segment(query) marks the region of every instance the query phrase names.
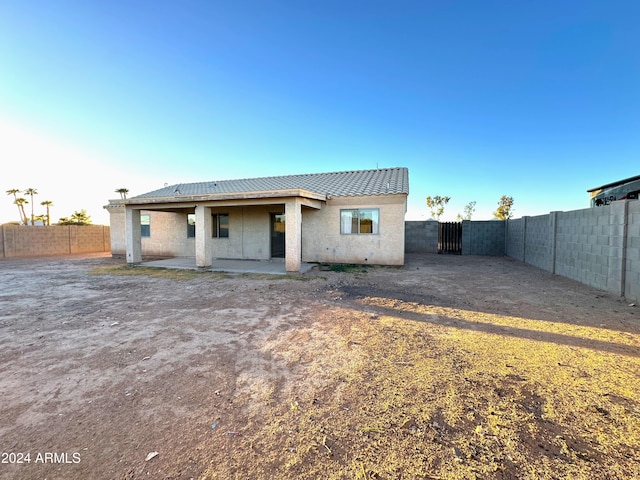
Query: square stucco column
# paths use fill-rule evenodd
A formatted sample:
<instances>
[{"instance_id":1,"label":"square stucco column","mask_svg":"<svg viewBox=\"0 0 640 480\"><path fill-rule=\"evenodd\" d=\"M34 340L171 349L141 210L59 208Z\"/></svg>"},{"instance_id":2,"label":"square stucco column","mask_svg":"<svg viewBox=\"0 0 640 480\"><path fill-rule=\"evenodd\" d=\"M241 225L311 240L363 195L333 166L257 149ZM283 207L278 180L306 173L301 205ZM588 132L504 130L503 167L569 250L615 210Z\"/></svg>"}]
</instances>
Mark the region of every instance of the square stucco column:
<instances>
[{"instance_id":1,"label":"square stucco column","mask_svg":"<svg viewBox=\"0 0 640 480\"><path fill-rule=\"evenodd\" d=\"M301 203L300 199L296 198L285 201L285 267L287 272L299 272L301 267L302 222Z\"/></svg>"},{"instance_id":2,"label":"square stucco column","mask_svg":"<svg viewBox=\"0 0 640 480\"><path fill-rule=\"evenodd\" d=\"M211 208L203 206L197 205L195 209L195 226L196 230L195 239L195 245L196 267L210 267L212 264L212 247L213 243L212 238L212 219Z\"/></svg>"},{"instance_id":3,"label":"square stucco column","mask_svg":"<svg viewBox=\"0 0 640 480\"><path fill-rule=\"evenodd\" d=\"M142 260L141 235L140 216L140 210L127 207L125 207L125 232L126 254L126 261L130 264L140 263Z\"/></svg>"}]
</instances>

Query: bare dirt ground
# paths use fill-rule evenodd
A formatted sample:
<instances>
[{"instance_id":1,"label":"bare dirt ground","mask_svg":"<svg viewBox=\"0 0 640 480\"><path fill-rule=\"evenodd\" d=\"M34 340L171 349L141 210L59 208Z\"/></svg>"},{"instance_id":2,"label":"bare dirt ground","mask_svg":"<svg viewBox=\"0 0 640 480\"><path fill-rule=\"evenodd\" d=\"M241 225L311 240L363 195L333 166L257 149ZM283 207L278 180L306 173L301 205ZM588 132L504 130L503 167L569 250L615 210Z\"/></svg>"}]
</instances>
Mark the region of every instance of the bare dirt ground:
<instances>
[{"instance_id":1,"label":"bare dirt ground","mask_svg":"<svg viewBox=\"0 0 640 480\"><path fill-rule=\"evenodd\" d=\"M202 272L127 267L122 261L102 256L2 260L0 268L0 479L401 479L640 478L640 317L637 309L624 300L505 258L411 255L404 268L347 267L338 272L320 268L302 276L227 275Z\"/></svg>"}]
</instances>

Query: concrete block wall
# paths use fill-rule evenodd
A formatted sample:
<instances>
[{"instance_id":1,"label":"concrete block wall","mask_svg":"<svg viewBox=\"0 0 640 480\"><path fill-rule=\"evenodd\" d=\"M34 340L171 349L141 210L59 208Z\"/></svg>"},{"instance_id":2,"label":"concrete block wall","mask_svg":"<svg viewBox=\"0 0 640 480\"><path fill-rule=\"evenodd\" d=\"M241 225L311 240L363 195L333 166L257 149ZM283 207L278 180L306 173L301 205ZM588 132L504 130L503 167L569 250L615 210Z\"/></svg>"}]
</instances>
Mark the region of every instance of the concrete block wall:
<instances>
[{"instance_id":1,"label":"concrete block wall","mask_svg":"<svg viewBox=\"0 0 640 480\"><path fill-rule=\"evenodd\" d=\"M611 205L568 212L558 212L557 220L555 273L565 276L597 288L621 295L624 294L623 283L623 259L626 202L615 202Z\"/></svg>"},{"instance_id":2,"label":"concrete block wall","mask_svg":"<svg viewBox=\"0 0 640 480\"><path fill-rule=\"evenodd\" d=\"M110 236L109 227L99 226L88 226L93 228L85 228L86 226L70 226L69 237L70 253L92 253L98 251L110 251ZM48 228L60 228L58 227L45 227Z\"/></svg>"},{"instance_id":3,"label":"concrete block wall","mask_svg":"<svg viewBox=\"0 0 640 480\"><path fill-rule=\"evenodd\" d=\"M524 254L525 250L524 248L525 244L524 239L525 228L524 230L525 221L523 217L519 219L509 220L507 222L505 236L506 236L505 245L505 251L506 255L517 259L524 262L525 259Z\"/></svg>"},{"instance_id":4,"label":"concrete block wall","mask_svg":"<svg viewBox=\"0 0 640 480\"><path fill-rule=\"evenodd\" d=\"M438 249L438 221L406 221L404 226L405 230L405 252L410 253L437 253Z\"/></svg>"},{"instance_id":5,"label":"concrete block wall","mask_svg":"<svg viewBox=\"0 0 640 480\"><path fill-rule=\"evenodd\" d=\"M1 230L2 258L73 254L80 253L89 253L106 252L110 250L110 227L100 225L70 226L31 226L3 225Z\"/></svg>"},{"instance_id":6,"label":"concrete block wall","mask_svg":"<svg viewBox=\"0 0 640 480\"><path fill-rule=\"evenodd\" d=\"M462 255L504 255L505 247L505 221L464 221L462 228Z\"/></svg>"},{"instance_id":7,"label":"concrete block wall","mask_svg":"<svg viewBox=\"0 0 640 480\"><path fill-rule=\"evenodd\" d=\"M625 297L640 301L640 200L633 202L628 202L626 240L626 246L625 272L624 276L625 282Z\"/></svg>"},{"instance_id":8,"label":"concrete block wall","mask_svg":"<svg viewBox=\"0 0 640 480\"><path fill-rule=\"evenodd\" d=\"M607 206L564 212L551 212L550 214L507 221L505 249L506 255L556 274L567 277L596 288L626 297L631 300L640 301L640 200L616 201Z\"/></svg>"},{"instance_id":9,"label":"concrete block wall","mask_svg":"<svg viewBox=\"0 0 640 480\"><path fill-rule=\"evenodd\" d=\"M551 248L552 240L552 226L551 215L539 215L541 216L523 217L524 239L524 261L539 268L552 271L552 253Z\"/></svg>"}]
</instances>

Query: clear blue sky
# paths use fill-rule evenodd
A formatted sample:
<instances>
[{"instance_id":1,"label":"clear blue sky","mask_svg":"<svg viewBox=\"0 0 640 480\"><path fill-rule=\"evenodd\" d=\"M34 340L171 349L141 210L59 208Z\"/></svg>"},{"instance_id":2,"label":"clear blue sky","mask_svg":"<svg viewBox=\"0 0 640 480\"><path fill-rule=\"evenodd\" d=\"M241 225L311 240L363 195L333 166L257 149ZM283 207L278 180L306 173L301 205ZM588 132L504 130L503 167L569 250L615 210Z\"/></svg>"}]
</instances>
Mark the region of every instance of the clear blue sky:
<instances>
[{"instance_id":1,"label":"clear blue sky","mask_svg":"<svg viewBox=\"0 0 640 480\"><path fill-rule=\"evenodd\" d=\"M489 219L503 193L514 197L516 217L589 207L587 188L640 174L640 1L489 0L355 1L205 1L163 2L10 0L0 3L0 189L35 187L40 193L35 201L53 200L53 220L84 207L97 224L109 221L102 207L120 186L135 195L172 183L286 174L406 166L410 173L409 219L429 218L426 195L452 196L443 218L453 219L469 201L477 201L475 219ZM0 221L16 220L18 212L7 195L0 202Z\"/></svg>"}]
</instances>

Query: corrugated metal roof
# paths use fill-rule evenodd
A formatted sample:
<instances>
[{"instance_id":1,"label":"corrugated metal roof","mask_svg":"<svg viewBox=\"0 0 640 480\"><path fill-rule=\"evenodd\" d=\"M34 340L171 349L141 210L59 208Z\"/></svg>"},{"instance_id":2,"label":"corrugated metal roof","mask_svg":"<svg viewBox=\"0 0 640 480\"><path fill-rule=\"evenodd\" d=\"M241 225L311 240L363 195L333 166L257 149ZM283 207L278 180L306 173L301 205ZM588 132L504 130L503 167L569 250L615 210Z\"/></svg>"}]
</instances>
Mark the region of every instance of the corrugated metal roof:
<instances>
[{"instance_id":1,"label":"corrugated metal roof","mask_svg":"<svg viewBox=\"0 0 640 480\"><path fill-rule=\"evenodd\" d=\"M292 189L302 189L323 195L334 196L351 196L397 194L403 193L408 195L408 169L403 167L370 170L350 171L293 175L203 182L178 184L169 186L137 196L132 198L150 198L252 192L257 192Z\"/></svg>"},{"instance_id":2,"label":"corrugated metal roof","mask_svg":"<svg viewBox=\"0 0 640 480\"><path fill-rule=\"evenodd\" d=\"M598 190L614 187L628 183L638 180L640 180L640 175L636 176L610 183L597 187L592 188L587 190L587 192L592 192Z\"/></svg>"}]
</instances>

